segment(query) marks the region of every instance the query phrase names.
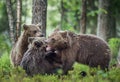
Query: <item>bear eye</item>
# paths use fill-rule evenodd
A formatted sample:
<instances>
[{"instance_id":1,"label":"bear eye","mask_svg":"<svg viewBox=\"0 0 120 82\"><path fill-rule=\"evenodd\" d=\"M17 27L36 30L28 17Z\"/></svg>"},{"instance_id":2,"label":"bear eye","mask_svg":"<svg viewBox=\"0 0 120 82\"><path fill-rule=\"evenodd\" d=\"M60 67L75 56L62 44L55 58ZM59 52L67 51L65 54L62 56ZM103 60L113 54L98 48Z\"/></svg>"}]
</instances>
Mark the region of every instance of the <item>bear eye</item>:
<instances>
[{"instance_id":1,"label":"bear eye","mask_svg":"<svg viewBox=\"0 0 120 82\"><path fill-rule=\"evenodd\" d=\"M38 32L36 30L32 32L34 33L34 34Z\"/></svg>"},{"instance_id":2,"label":"bear eye","mask_svg":"<svg viewBox=\"0 0 120 82\"><path fill-rule=\"evenodd\" d=\"M53 41L51 42L55 42L55 39L54 38L50 39Z\"/></svg>"},{"instance_id":3,"label":"bear eye","mask_svg":"<svg viewBox=\"0 0 120 82\"><path fill-rule=\"evenodd\" d=\"M42 34L41 33L40 37L44 37L46 35Z\"/></svg>"}]
</instances>

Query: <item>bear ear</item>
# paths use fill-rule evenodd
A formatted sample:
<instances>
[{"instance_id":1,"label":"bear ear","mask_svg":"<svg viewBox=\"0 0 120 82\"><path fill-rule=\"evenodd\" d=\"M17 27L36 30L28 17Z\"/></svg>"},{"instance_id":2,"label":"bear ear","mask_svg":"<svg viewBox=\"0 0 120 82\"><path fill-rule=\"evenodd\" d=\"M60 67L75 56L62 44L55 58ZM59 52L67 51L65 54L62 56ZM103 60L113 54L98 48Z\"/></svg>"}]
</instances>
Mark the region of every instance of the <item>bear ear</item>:
<instances>
[{"instance_id":1,"label":"bear ear","mask_svg":"<svg viewBox=\"0 0 120 82\"><path fill-rule=\"evenodd\" d=\"M67 31L60 31L61 36L64 38L66 38L67 34Z\"/></svg>"},{"instance_id":2,"label":"bear ear","mask_svg":"<svg viewBox=\"0 0 120 82\"><path fill-rule=\"evenodd\" d=\"M28 39L28 43L32 43L32 42L34 39L34 37L29 37Z\"/></svg>"},{"instance_id":3,"label":"bear ear","mask_svg":"<svg viewBox=\"0 0 120 82\"><path fill-rule=\"evenodd\" d=\"M38 23L37 25L41 30L42 28L42 23Z\"/></svg>"},{"instance_id":4,"label":"bear ear","mask_svg":"<svg viewBox=\"0 0 120 82\"><path fill-rule=\"evenodd\" d=\"M60 31L60 28L55 28L53 32L57 32Z\"/></svg>"},{"instance_id":5,"label":"bear ear","mask_svg":"<svg viewBox=\"0 0 120 82\"><path fill-rule=\"evenodd\" d=\"M23 29L26 30L28 29L28 25L24 24L23 25Z\"/></svg>"}]
</instances>

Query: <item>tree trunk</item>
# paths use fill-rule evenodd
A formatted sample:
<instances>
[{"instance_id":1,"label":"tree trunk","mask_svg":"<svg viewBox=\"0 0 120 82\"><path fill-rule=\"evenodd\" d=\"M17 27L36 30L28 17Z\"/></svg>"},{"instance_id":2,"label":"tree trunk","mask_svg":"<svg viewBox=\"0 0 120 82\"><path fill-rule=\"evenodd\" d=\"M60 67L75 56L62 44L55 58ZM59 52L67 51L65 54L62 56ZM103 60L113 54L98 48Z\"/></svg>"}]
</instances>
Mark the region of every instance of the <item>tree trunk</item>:
<instances>
[{"instance_id":1,"label":"tree trunk","mask_svg":"<svg viewBox=\"0 0 120 82\"><path fill-rule=\"evenodd\" d=\"M9 23L10 33L10 37L12 42L12 46L15 42L14 35L14 23L13 18L14 20L13 16L11 3L11 0L6 0L6 4L8 16Z\"/></svg>"},{"instance_id":2,"label":"tree trunk","mask_svg":"<svg viewBox=\"0 0 120 82\"><path fill-rule=\"evenodd\" d=\"M99 0L99 9L106 10L104 12L102 11L98 14L98 18L97 31L97 36L98 36L104 39L104 40L108 40L107 39L108 30L110 29L110 20L111 22L110 17L110 0Z\"/></svg>"},{"instance_id":3,"label":"tree trunk","mask_svg":"<svg viewBox=\"0 0 120 82\"><path fill-rule=\"evenodd\" d=\"M107 31L107 40L111 38L115 38L116 36L116 18L111 14L112 10L110 13L111 15L109 16L109 20L108 24L109 22L108 26L109 24L109 29Z\"/></svg>"},{"instance_id":4,"label":"tree trunk","mask_svg":"<svg viewBox=\"0 0 120 82\"><path fill-rule=\"evenodd\" d=\"M22 5L22 0L17 0L17 16L16 29L16 40L17 42L19 35L20 37L21 27L21 17Z\"/></svg>"},{"instance_id":5,"label":"tree trunk","mask_svg":"<svg viewBox=\"0 0 120 82\"><path fill-rule=\"evenodd\" d=\"M40 23L42 28L42 32L46 35L46 23L47 9L47 0L33 0L32 9L32 22L33 24L37 24Z\"/></svg>"},{"instance_id":6,"label":"tree trunk","mask_svg":"<svg viewBox=\"0 0 120 82\"><path fill-rule=\"evenodd\" d=\"M82 10L80 23L80 33L83 34L86 32L86 24L87 16L86 18L87 5L87 0L82 0Z\"/></svg>"},{"instance_id":7,"label":"tree trunk","mask_svg":"<svg viewBox=\"0 0 120 82\"><path fill-rule=\"evenodd\" d=\"M60 28L64 27L63 26L64 16L65 13L64 12L63 0L61 0L61 24Z\"/></svg>"},{"instance_id":8,"label":"tree trunk","mask_svg":"<svg viewBox=\"0 0 120 82\"><path fill-rule=\"evenodd\" d=\"M76 9L75 12L75 16L74 14L75 19L76 23L75 21L74 28L75 30L80 31L80 17L79 19L80 13L79 15L80 9ZM81 1L76 0L75 3L75 5L79 5L79 2Z\"/></svg>"},{"instance_id":9,"label":"tree trunk","mask_svg":"<svg viewBox=\"0 0 120 82\"><path fill-rule=\"evenodd\" d=\"M65 23L69 22L67 20L67 14L66 16L67 9L63 6L66 5L63 0L61 0L61 27L60 25L61 30L65 25Z\"/></svg>"}]
</instances>

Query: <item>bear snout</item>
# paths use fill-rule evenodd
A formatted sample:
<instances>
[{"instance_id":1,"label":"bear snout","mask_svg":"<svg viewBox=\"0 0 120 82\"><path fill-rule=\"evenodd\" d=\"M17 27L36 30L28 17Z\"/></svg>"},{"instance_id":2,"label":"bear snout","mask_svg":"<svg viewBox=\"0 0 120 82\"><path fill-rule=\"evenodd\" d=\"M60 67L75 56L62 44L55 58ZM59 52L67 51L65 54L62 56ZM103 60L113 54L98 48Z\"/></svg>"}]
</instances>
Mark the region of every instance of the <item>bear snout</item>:
<instances>
[{"instance_id":1,"label":"bear snout","mask_svg":"<svg viewBox=\"0 0 120 82\"><path fill-rule=\"evenodd\" d=\"M37 48L41 47L42 43L43 42L39 42L38 41L34 42L34 44Z\"/></svg>"},{"instance_id":2,"label":"bear snout","mask_svg":"<svg viewBox=\"0 0 120 82\"><path fill-rule=\"evenodd\" d=\"M37 34L36 32L36 37L44 37L46 36L42 33L38 32Z\"/></svg>"},{"instance_id":3,"label":"bear snout","mask_svg":"<svg viewBox=\"0 0 120 82\"><path fill-rule=\"evenodd\" d=\"M44 34L40 34L40 37L45 37L45 35Z\"/></svg>"}]
</instances>

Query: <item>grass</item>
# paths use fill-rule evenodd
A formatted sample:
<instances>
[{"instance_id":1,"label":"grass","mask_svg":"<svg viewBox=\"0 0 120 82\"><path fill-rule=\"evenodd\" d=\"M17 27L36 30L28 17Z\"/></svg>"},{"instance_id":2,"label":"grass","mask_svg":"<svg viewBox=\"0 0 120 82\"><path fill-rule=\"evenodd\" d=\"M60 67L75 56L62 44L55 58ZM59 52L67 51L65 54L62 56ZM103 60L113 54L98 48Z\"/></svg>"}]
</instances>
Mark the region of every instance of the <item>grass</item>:
<instances>
[{"instance_id":1,"label":"grass","mask_svg":"<svg viewBox=\"0 0 120 82\"><path fill-rule=\"evenodd\" d=\"M120 80L120 69L118 68L114 68L116 67L111 68L110 71L106 72L104 72L101 70L93 68L94 69L89 68L88 66L76 63L73 66L74 70L70 70L68 74L69 75L59 75L61 74L53 75L46 75L48 74L42 75L36 75L32 77L26 75L25 71L21 68L20 67L16 68L12 68L11 64L10 63L9 55L7 53L3 53L5 54L0 58L1 63L0 61L0 82L119 82ZM85 77L80 73L82 72L86 72L88 74Z\"/></svg>"}]
</instances>

